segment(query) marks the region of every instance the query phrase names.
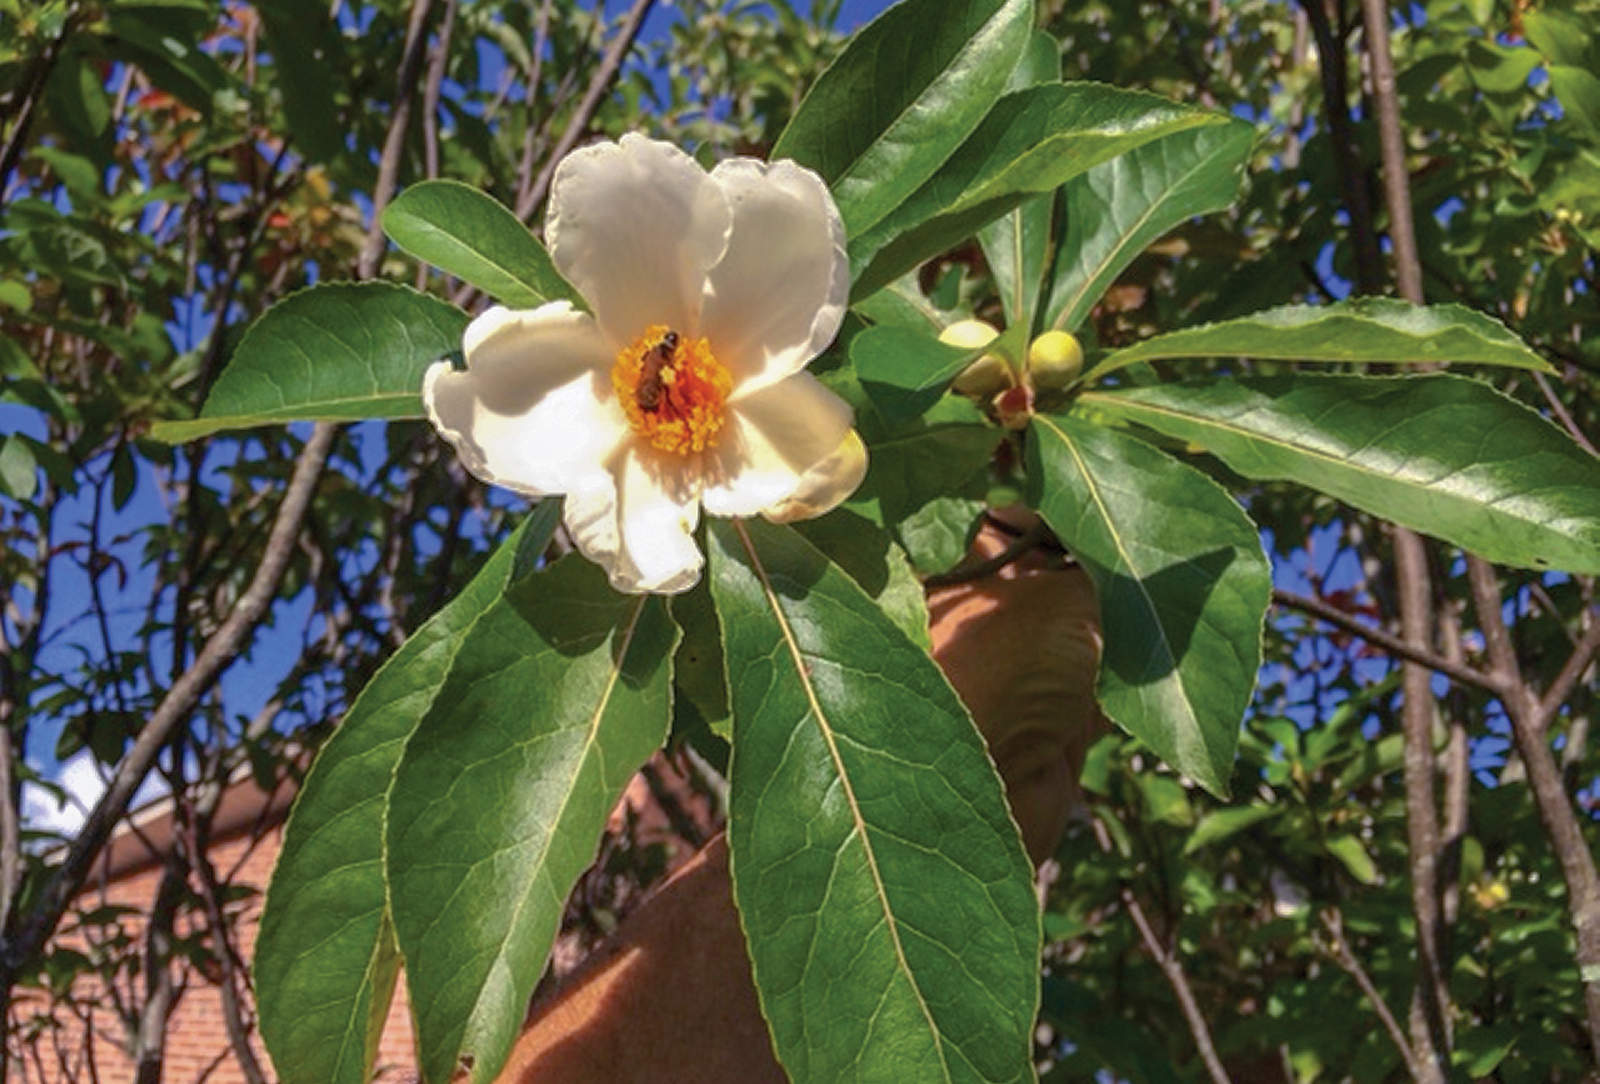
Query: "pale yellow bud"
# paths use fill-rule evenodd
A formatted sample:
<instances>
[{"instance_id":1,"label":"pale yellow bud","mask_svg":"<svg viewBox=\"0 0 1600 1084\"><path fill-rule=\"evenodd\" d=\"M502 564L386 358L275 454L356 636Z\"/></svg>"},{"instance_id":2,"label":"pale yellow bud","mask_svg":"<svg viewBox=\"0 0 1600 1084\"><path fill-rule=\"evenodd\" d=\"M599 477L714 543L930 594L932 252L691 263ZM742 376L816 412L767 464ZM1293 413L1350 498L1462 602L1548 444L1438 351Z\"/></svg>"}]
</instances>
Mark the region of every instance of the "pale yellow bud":
<instances>
[{"instance_id":1,"label":"pale yellow bud","mask_svg":"<svg viewBox=\"0 0 1600 1084\"><path fill-rule=\"evenodd\" d=\"M1064 331L1052 330L1039 335L1029 347L1027 358L1030 377L1035 386L1046 389L1060 389L1070 384L1082 371L1084 356L1082 348L1075 336Z\"/></svg>"},{"instance_id":2,"label":"pale yellow bud","mask_svg":"<svg viewBox=\"0 0 1600 1084\"><path fill-rule=\"evenodd\" d=\"M1010 367L1004 359L994 354L984 354L969 365L954 381L952 387L957 393L978 398L985 398L1014 383ZM999 331L983 320L967 319L949 325L940 333L939 340L947 345L963 349L977 349L987 346L998 338Z\"/></svg>"}]
</instances>

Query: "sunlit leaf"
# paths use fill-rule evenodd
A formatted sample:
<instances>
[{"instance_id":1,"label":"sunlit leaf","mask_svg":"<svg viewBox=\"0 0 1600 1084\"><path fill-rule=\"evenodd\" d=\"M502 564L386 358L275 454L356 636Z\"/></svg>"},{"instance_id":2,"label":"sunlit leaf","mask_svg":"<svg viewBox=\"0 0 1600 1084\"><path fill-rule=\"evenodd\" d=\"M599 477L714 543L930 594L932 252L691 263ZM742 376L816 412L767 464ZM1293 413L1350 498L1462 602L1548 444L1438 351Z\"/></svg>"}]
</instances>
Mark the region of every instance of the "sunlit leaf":
<instances>
[{"instance_id":1,"label":"sunlit leaf","mask_svg":"<svg viewBox=\"0 0 1600 1084\"><path fill-rule=\"evenodd\" d=\"M255 982L262 1034L283 1084L367 1084L400 962L386 910L383 862L383 828L387 794L405 742L432 705L474 623L495 603L515 574L519 547L537 552L547 544L559 519L559 501L545 503L445 608L422 626L371 680L322 750L303 784L285 829L282 849L267 894L256 951Z\"/></svg>"},{"instance_id":2,"label":"sunlit leaf","mask_svg":"<svg viewBox=\"0 0 1600 1084\"><path fill-rule=\"evenodd\" d=\"M996 774L973 724L937 668L846 575L787 528L713 520L709 529L713 589L724 632L735 722L728 835L734 884L758 988L780 1060L796 1084L829 1081L1028 1081L1032 1079L1031 1036L1037 1000L1039 923L1029 867Z\"/></svg>"},{"instance_id":3,"label":"sunlit leaf","mask_svg":"<svg viewBox=\"0 0 1600 1084\"><path fill-rule=\"evenodd\" d=\"M467 315L445 302L406 287L378 282L320 285L295 294L273 307L251 326L205 402L197 419L156 424L150 434L157 439L177 443L218 431L299 420L349 420L422 416L421 383L427 365L459 351Z\"/></svg>"},{"instance_id":4,"label":"sunlit leaf","mask_svg":"<svg viewBox=\"0 0 1600 1084\"><path fill-rule=\"evenodd\" d=\"M1131 364L1161 358L1240 357L1316 362L1468 363L1550 371L1550 366L1498 321L1456 304L1419 307L1395 299L1362 297L1322 306L1292 305L1253 314L1246 317L1159 335L1110 354L1094 371L1099 376Z\"/></svg>"},{"instance_id":5,"label":"sunlit leaf","mask_svg":"<svg viewBox=\"0 0 1600 1084\"><path fill-rule=\"evenodd\" d=\"M1453 375L1379 378L1305 375L1294 378L1253 378L1173 384L1087 394L1086 403L1209 450L1246 478L1294 481L1329 494L1370 513L1441 538L1502 564L1590 573L1600 572L1600 462L1552 424L1486 385Z\"/></svg>"},{"instance_id":6,"label":"sunlit leaf","mask_svg":"<svg viewBox=\"0 0 1600 1084\"><path fill-rule=\"evenodd\" d=\"M473 1084L494 1080L524 1020L531 993L545 965L570 888L593 859L608 815L633 773L667 736L670 719L670 659L678 637L662 597L615 594L598 567L574 555L513 586L478 618L461 645L447 681L407 743L389 797L385 852L391 914L405 964L424 1081L441 1084L453 1078L462 1054L471 1055Z\"/></svg>"},{"instance_id":7,"label":"sunlit leaf","mask_svg":"<svg viewBox=\"0 0 1600 1084\"><path fill-rule=\"evenodd\" d=\"M773 159L790 158L818 172L834 191L848 234L852 237L873 225L932 175L989 110L1002 91L1032 30L1034 7L1032 0L903 0L859 32L812 88L771 153Z\"/></svg>"},{"instance_id":8,"label":"sunlit leaf","mask_svg":"<svg viewBox=\"0 0 1600 1084\"><path fill-rule=\"evenodd\" d=\"M1232 119L1225 123L1170 134L1093 168L1067 185L1063 234L1043 323L1057 329L1075 331L1114 280L1139 253L1170 230L1190 219L1227 208L1237 197L1255 131L1248 122Z\"/></svg>"},{"instance_id":9,"label":"sunlit leaf","mask_svg":"<svg viewBox=\"0 0 1600 1084\"><path fill-rule=\"evenodd\" d=\"M475 188L454 181L436 180L417 183L400 194L385 210L382 222L385 233L406 252L468 283L508 306L529 309L550 300L576 298L574 290L557 272L545 247L509 209Z\"/></svg>"}]
</instances>

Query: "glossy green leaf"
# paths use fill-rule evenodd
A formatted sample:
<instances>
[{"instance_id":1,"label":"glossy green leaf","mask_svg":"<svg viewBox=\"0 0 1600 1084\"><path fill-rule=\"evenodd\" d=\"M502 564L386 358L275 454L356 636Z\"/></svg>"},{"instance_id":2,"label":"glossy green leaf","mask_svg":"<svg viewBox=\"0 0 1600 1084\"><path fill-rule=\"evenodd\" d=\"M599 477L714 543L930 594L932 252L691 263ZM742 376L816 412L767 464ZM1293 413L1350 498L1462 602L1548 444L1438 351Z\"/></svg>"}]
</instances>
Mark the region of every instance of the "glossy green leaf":
<instances>
[{"instance_id":1,"label":"glossy green leaf","mask_svg":"<svg viewBox=\"0 0 1600 1084\"><path fill-rule=\"evenodd\" d=\"M854 282L852 296L864 298L924 260L969 237L1034 194L1048 192L1101 163L1170 133L1228 122L1225 114L1184 106L1151 94L1088 83L1051 83L1007 94L936 174L871 229L852 234L849 246Z\"/></svg>"},{"instance_id":2,"label":"glossy green leaf","mask_svg":"<svg viewBox=\"0 0 1600 1084\"><path fill-rule=\"evenodd\" d=\"M262 1033L282 1084L367 1084L400 962L386 907L383 862L383 829L387 794L405 742L432 705L474 623L495 603L516 573L518 549L543 550L559 521L559 501L544 501L462 592L411 637L370 681L321 751L304 781L285 829L283 845L266 897L255 955L255 984Z\"/></svg>"},{"instance_id":3,"label":"glossy green leaf","mask_svg":"<svg viewBox=\"0 0 1600 1084\"><path fill-rule=\"evenodd\" d=\"M840 508L821 518L794 523L794 530L851 578L912 641L925 650L931 650L928 615L923 587L903 553L884 530L848 508Z\"/></svg>"},{"instance_id":4,"label":"glossy green leaf","mask_svg":"<svg viewBox=\"0 0 1600 1084\"><path fill-rule=\"evenodd\" d=\"M982 351L946 345L930 334L893 326L867 328L851 340L849 354L863 388L888 424L899 425L922 415L943 395L949 384Z\"/></svg>"},{"instance_id":5,"label":"glossy green leaf","mask_svg":"<svg viewBox=\"0 0 1600 1084\"><path fill-rule=\"evenodd\" d=\"M1050 245L1050 230L1055 202L1052 196L1034 196L978 231L978 239L1002 303L1008 327L1024 326L1031 330L1034 308ZM1013 72L1007 91L1020 90L1037 85L1061 81L1059 46L1053 37L1040 30L1030 39L1029 46Z\"/></svg>"},{"instance_id":6,"label":"glossy green leaf","mask_svg":"<svg viewBox=\"0 0 1600 1084\"><path fill-rule=\"evenodd\" d=\"M406 745L389 798L385 851L391 913L405 965L424 1081L443 1084L455 1075L461 1055L472 1056L472 1084L494 1080L520 1030L534 985L542 973L570 889L594 856L608 815L634 771L665 740L670 720L670 659L678 637L662 597L617 595L598 567L574 555L512 587L476 621L462 645L444 687Z\"/></svg>"},{"instance_id":7,"label":"glossy green leaf","mask_svg":"<svg viewBox=\"0 0 1600 1084\"><path fill-rule=\"evenodd\" d=\"M1314 362L1443 363L1479 364L1548 371L1551 367L1498 321L1456 304L1421 307L1393 299L1362 297L1322 306L1290 305L1245 317L1159 335L1110 354L1095 370L1098 376L1135 363L1161 358L1244 357Z\"/></svg>"},{"instance_id":8,"label":"glossy green leaf","mask_svg":"<svg viewBox=\"0 0 1600 1084\"><path fill-rule=\"evenodd\" d=\"M1255 378L1162 385L1086 395L1085 403L1207 449L1245 477L1299 482L1375 515L1436 536L1500 564L1600 573L1600 462L1535 413L1480 382L1444 374L1431 376L1377 378L1330 376Z\"/></svg>"},{"instance_id":9,"label":"glossy green leaf","mask_svg":"<svg viewBox=\"0 0 1600 1084\"><path fill-rule=\"evenodd\" d=\"M1097 695L1107 716L1154 749L1167 762L1218 795L1226 792L1242 714L1249 702L1260 660L1262 622L1270 594L1270 571L1255 528L1232 498L1203 474L1136 439L1069 416L1038 416L1030 427L1028 446L1029 500L1095 580L1105 644Z\"/></svg>"},{"instance_id":10,"label":"glossy green leaf","mask_svg":"<svg viewBox=\"0 0 1600 1084\"><path fill-rule=\"evenodd\" d=\"M948 397L936 404L923 419L901 428L885 429L875 417L858 415L858 423L869 447L868 473L852 501L875 504L882 522L891 529L936 498L972 496L970 483L983 471L1001 438L1001 431L983 421L981 413L964 400Z\"/></svg>"},{"instance_id":11,"label":"glossy green leaf","mask_svg":"<svg viewBox=\"0 0 1600 1084\"><path fill-rule=\"evenodd\" d=\"M13 434L0 441L0 493L22 501L31 500L37 489L37 464L30 448L21 435Z\"/></svg>"},{"instance_id":12,"label":"glossy green leaf","mask_svg":"<svg viewBox=\"0 0 1600 1084\"><path fill-rule=\"evenodd\" d=\"M838 1081L1032 1081L1031 1038L1038 987L1039 920L1030 867L979 734L939 670L844 573L786 527L715 520L709 526L713 588L726 641L735 737L730 779L729 844L734 885L758 989L780 1060L796 1084Z\"/></svg>"},{"instance_id":13,"label":"glossy green leaf","mask_svg":"<svg viewBox=\"0 0 1600 1084\"><path fill-rule=\"evenodd\" d=\"M379 282L318 285L293 295L268 310L250 327L210 393L197 419L156 424L150 434L157 439L177 443L224 430L301 420L349 420L422 416L421 389L423 374L431 363L459 351L468 316L445 302L406 287Z\"/></svg>"},{"instance_id":14,"label":"glossy green leaf","mask_svg":"<svg viewBox=\"0 0 1600 1084\"><path fill-rule=\"evenodd\" d=\"M1353 835L1344 834L1335 836L1327 840L1326 845L1328 852L1342 864L1350 874L1361 884L1370 885L1379 883L1382 878L1377 866L1360 839Z\"/></svg>"},{"instance_id":15,"label":"glossy green leaf","mask_svg":"<svg viewBox=\"0 0 1600 1084\"><path fill-rule=\"evenodd\" d=\"M1064 227L1044 324L1072 332L1080 326L1090 310L1130 262L1157 239L1189 219L1227 208L1237 197L1255 136L1252 124L1234 118L1224 123L1172 134L1095 167L1067 184Z\"/></svg>"},{"instance_id":16,"label":"glossy green leaf","mask_svg":"<svg viewBox=\"0 0 1600 1084\"><path fill-rule=\"evenodd\" d=\"M476 188L455 181L437 180L418 183L406 189L386 209L381 223L386 234L404 251L476 287L507 306L531 309L551 300L576 298L574 290L557 272L545 247L509 209Z\"/></svg>"},{"instance_id":17,"label":"glossy green leaf","mask_svg":"<svg viewBox=\"0 0 1600 1084\"><path fill-rule=\"evenodd\" d=\"M818 172L833 191L848 233L852 237L876 223L927 180L981 120L999 96L1033 30L1033 0L903 0L859 32L811 89L772 151L771 159L790 158Z\"/></svg>"}]
</instances>

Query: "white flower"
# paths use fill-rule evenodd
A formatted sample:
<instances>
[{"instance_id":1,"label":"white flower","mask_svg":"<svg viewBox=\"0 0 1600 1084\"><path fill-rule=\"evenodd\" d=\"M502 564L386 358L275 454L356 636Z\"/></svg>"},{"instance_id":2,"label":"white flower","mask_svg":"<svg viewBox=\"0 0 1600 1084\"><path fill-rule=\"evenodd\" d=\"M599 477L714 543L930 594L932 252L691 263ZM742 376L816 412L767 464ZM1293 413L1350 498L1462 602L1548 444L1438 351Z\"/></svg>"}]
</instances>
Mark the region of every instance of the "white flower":
<instances>
[{"instance_id":1,"label":"white flower","mask_svg":"<svg viewBox=\"0 0 1600 1084\"><path fill-rule=\"evenodd\" d=\"M790 161L724 160L709 174L674 146L630 135L570 154L555 173L546 232L554 264L588 304L591 314L560 301L526 312L494 307L472 322L464 335L465 370L436 362L425 375L423 397L429 416L474 476L531 496L566 494L564 522L581 552L607 569L613 586L622 591L672 593L692 587L704 561L692 537L702 505L712 515L795 519L824 514L852 492L865 472L865 449L853 431L850 408L803 368L835 338L847 302L849 283L842 221L822 180Z\"/></svg>"}]
</instances>

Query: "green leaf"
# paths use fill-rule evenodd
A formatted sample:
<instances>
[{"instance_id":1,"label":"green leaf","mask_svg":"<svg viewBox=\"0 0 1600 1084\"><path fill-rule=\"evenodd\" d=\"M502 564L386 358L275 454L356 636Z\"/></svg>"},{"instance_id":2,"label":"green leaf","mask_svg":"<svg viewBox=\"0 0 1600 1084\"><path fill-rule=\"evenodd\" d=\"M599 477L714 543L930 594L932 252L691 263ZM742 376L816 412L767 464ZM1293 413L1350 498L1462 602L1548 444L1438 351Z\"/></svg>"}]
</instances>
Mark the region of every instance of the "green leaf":
<instances>
[{"instance_id":1,"label":"green leaf","mask_svg":"<svg viewBox=\"0 0 1600 1084\"><path fill-rule=\"evenodd\" d=\"M938 668L841 571L789 529L761 523L713 520L709 527L713 592L722 618L735 721L728 824L734 890L749 945L756 983L780 1060L796 1084L828 1081L1032 1081L1031 1036L1038 995L1039 920L1029 864L979 735Z\"/></svg>"},{"instance_id":2,"label":"green leaf","mask_svg":"<svg viewBox=\"0 0 1600 1084\"><path fill-rule=\"evenodd\" d=\"M983 228L977 236L1001 300L1008 327L1024 327L1031 330L1035 305L1048 254L1054 197L1033 197ZM1050 34L1036 30L1006 89L1013 91L1061 80L1061 65L1058 44Z\"/></svg>"},{"instance_id":3,"label":"green leaf","mask_svg":"<svg viewBox=\"0 0 1600 1084\"><path fill-rule=\"evenodd\" d=\"M1248 806L1218 809L1207 813L1200 820L1183 848L1183 855L1190 855L1212 844L1224 841L1241 832L1263 821L1275 818L1283 811L1278 806L1257 804Z\"/></svg>"},{"instance_id":4,"label":"green leaf","mask_svg":"<svg viewBox=\"0 0 1600 1084\"><path fill-rule=\"evenodd\" d=\"M1340 835L1329 839L1326 844L1327 851L1342 864L1351 875L1359 882L1366 885L1374 885L1381 881L1381 875L1371 856L1358 838L1352 835Z\"/></svg>"},{"instance_id":5,"label":"green leaf","mask_svg":"<svg viewBox=\"0 0 1600 1084\"><path fill-rule=\"evenodd\" d=\"M571 886L592 860L609 812L638 766L665 740L670 720L670 659L678 637L662 597L615 594L597 565L572 556L510 588L470 629L444 687L406 745L389 798L385 849L391 913L405 964L424 1081L440 1084L453 1078L463 1053L473 1058L469 1081L478 1084L495 1079L523 1023L532 989L541 975Z\"/></svg>"},{"instance_id":6,"label":"green leaf","mask_svg":"<svg viewBox=\"0 0 1600 1084\"><path fill-rule=\"evenodd\" d=\"M468 316L445 302L405 287L380 282L324 284L296 293L268 310L249 328L195 420L157 423L150 433L155 439L176 443L224 430L301 420L343 420L420 417L422 374L431 363L459 351Z\"/></svg>"},{"instance_id":7,"label":"green leaf","mask_svg":"<svg viewBox=\"0 0 1600 1084\"><path fill-rule=\"evenodd\" d=\"M854 281L852 296L865 297L929 257L973 235L981 227L1016 207L1029 195L1048 192L1097 165L1175 131L1226 123L1227 115L1177 104L1158 96L1088 83L1051 83L1007 94L932 178L869 230L852 233L849 248Z\"/></svg>"},{"instance_id":8,"label":"green leaf","mask_svg":"<svg viewBox=\"0 0 1600 1084\"><path fill-rule=\"evenodd\" d=\"M984 349L969 349L944 344L932 335L896 326L878 326L864 329L850 341L849 356L864 389L888 425L897 426L922 415L944 394L948 385Z\"/></svg>"},{"instance_id":9,"label":"green leaf","mask_svg":"<svg viewBox=\"0 0 1600 1084\"><path fill-rule=\"evenodd\" d=\"M1220 796L1226 792L1241 719L1253 689L1260 660L1262 621L1270 594L1270 572L1255 529L1238 505L1208 477L1134 438L1098 427L1075 417L1037 415L1029 429L1028 451L1029 500L1095 580L1105 644L1097 695L1105 713L1175 767Z\"/></svg>"},{"instance_id":10,"label":"green leaf","mask_svg":"<svg viewBox=\"0 0 1600 1084\"><path fill-rule=\"evenodd\" d=\"M1549 365L1499 322L1456 304L1421 307L1393 299L1362 297L1323 306L1290 305L1230 320L1155 336L1109 355L1092 375L1102 375L1137 362L1161 358L1242 357L1318 362L1467 363L1552 371Z\"/></svg>"},{"instance_id":11,"label":"green leaf","mask_svg":"<svg viewBox=\"0 0 1600 1084\"><path fill-rule=\"evenodd\" d=\"M928 615L924 590L903 553L880 527L847 508L840 508L820 518L795 523L792 528L810 544L846 573L915 644L925 650L931 650Z\"/></svg>"},{"instance_id":12,"label":"green leaf","mask_svg":"<svg viewBox=\"0 0 1600 1084\"><path fill-rule=\"evenodd\" d=\"M424 181L409 187L386 208L381 223L386 234L404 251L470 284L512 308L532 308L555 299L577 299L573 289L556 270L544 246L513 213L491 197L470 186L451 180Z\"/></svg>"},{"instance_id":13,"label":"green leaf","mask_svg":"<svg viewBox=\"0 0 1600 1084\"><path fill-rule=\"evenodd\" d=\"M982 421L982 415L966 401L948 397L936 404L923 421L888 431L874 418L857 415L862 435L869 445L868 472L851 503L876 503L881 522L892 529L936 498L981 496L982 486L973 487L1001 439L1001 431Z\"/></svg>"},{"instance_id":14,"label":"green leaf","mask_svg":"<svg viewBox=\"0 0 1600 1084\"><path fill-rule=\"evenodd\" d=\"M343 41L328 5L320 0L261 0L255 5L260 14L265 42L275 63L266 67L274 76L281 95L286 126L293 136L296 149L313 162L330 163L346 152L339 110L338 77L349 62Z\"/></svg>"},{"instance_id":15,"label":"green leaf","mask_svg":"<svg viewBox=\"0 0 1600 1084\"><path fill-rule=\"evenodd\" d=\"M0 492L15 499L25 501L33 497L37 489L37 465L32 451L21 435L13 434L0 443Z\"/></svg>"},{"instance_id":16,"label":"green leaf","mask_svg":"<svg viewBox=\"0 0 1600 1084\"><path fill-rule=\"evenodd\" d=\"M1086 394L1084 403L1168 435L1200 445L1248 478L1290 481L1324 492L1374 515L1435 536L1501 564L1595 574L1600 571L1600 462L1537 414L1486 385L1462 377L1442 375L1405 377L1306 376L1195 382Z\"/></svg>"},{"instance_id":17,"label":"green leaf","mask_svg":"<svg viewBox=\"0 0 1600 1084\"><path fill-rule=\"evenodd\" d=\"M434 702L471 627L499 598L516 571L516 555L524 544L543 549L559 521L560 501L545 501L495 554L465 589L415 633L369 682L308 772L285 829L282 849L267 893L255 955L255 981L261 1031L282 1084L367 1084L400 962L387 913L383 868L383 827L388 791L405 742Z\"/></svg>"},{"instance_id":18,"label":"green leaf","mask_svg":"<svg viewBox=\"0 0 1600 1084\"><path fill-rule=\"evenodd\" d=\"M1099 165L1067 184L1063 234L1044 324L1072 332L1082 324L1090 310L1133 259L1164 234L1192 218L1227 208L1237 197L1243 178L1243 168L1255 141L1252 124L1233 118L1226 123L1175 133Z\"/></svg>"},{"instance_id":19,"label":"green leaf","mask_svg":"<svg viewBox=\"0 0 1600 1084\"><path fill-rule=\"evenodd\" d=\"M1032 32L1033 0L903 0L859 32L813 86L771 152L771 159L789 158L816 171L833 189L849 237L868 229L926 181L982 119L999 96Z\"/></svg>"},{"instance_id":20,"label":"green leaf","mask_svg":"<svg viewBox=\"0 0 1600 1084\"><path fill-rule=\"evenodd\" d=\"M216 97L235 86L231 74L198 46L210 28L204 10L180 3L117 4L109 13L104 40L109 55L141 67L153 83L209 119Z\"/></svg>"}]
</instances>

